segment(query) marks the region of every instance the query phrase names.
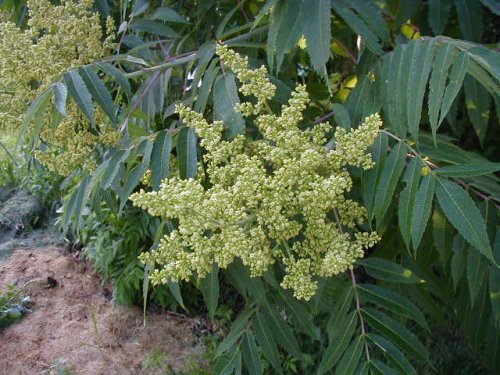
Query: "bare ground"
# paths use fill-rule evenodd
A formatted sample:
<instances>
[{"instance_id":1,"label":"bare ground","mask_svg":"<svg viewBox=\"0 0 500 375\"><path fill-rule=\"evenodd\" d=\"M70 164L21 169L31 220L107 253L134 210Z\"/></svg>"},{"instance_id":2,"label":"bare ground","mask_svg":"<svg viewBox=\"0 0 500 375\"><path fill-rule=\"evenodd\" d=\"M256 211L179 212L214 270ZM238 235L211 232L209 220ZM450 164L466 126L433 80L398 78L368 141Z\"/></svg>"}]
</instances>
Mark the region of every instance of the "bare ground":
<instances>
[{"instance_id":1,"label":"bare ground","mask_svg":"<svg viewBox=\"0 0 500 375\"><path fill-rule=\"evenodd\" d=\"M26 292L35 300L31 311L20 322L0 331L0 375L21 375L48 374L57 361L66 363L70 374L95 375L120 374L189 374L203 367L203 347L192 331L196 321L184 317L171 314L152 313L148 315L147 326L143 327L143 318L141 309L113 306L106 288L99 277L93 272L90 263L78 259L57 245L43 248L29 248L15 249L9 259L0 263L0 290L15 281L20 287L27 283ZM57 280L57 285L48 286L47 277Z\"/></svg>"}]
</instances>

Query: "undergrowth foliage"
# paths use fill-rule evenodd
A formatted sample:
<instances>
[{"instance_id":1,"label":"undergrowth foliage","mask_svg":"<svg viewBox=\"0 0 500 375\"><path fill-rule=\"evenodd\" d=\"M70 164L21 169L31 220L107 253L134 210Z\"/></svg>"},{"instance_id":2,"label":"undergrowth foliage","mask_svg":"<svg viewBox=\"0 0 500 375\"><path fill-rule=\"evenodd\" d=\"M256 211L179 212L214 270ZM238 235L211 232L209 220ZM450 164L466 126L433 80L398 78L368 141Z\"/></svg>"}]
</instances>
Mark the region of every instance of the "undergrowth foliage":
<instances>
[{"instance_id":1,"label":"undergrowth foliage","mask_svg":"<svg viewBox=\"0 0 500 375\"><path fill-rule=\"evenodd\" d=\"M36 153L45 165L67 176L60 187L67 193L60 221L62 229L85 241L87 255L116 282L135 280L120 290L145 298L159 292L166 304L188 310L197 303L193 287L197 288L214 326L228 303L227 292L235 294L234 319L213 350L213 372L217 374L249 373L386 374L444 373L454 361L437 359L428 338L445 321L454 321L466 341L460 358L472 358L493 373L500 371L500 310L499 149L500 77L497 47L499 6L491 0L422 1L308 0L193 1L61 2L61 9L85 9L82 18L98 31L99 53L67 62L50 73L16 81L11 67L33 48L40 48L50 28L27 39L39 3L49 7L49 1L32 0L30 13L16 2L4 1L17 24L2 22L0 37L2 56L10 56L0 68L1 97L20 98L20 107L1 104L3 126L13 119L20 123L26 149ZM113 45L104 35L105 23L119 25ZM53 51L74 50L72 31ZM106 231L89 233L89 225L105 224ZM114 238L130 231L135 233L120 243ZM32 74L35 62L20 67ZM147 209L155 218L131 203ZM136 238L140 249L132 249ZM130 269L128 280L122 269Z\"/></svg>"}]
</instances>

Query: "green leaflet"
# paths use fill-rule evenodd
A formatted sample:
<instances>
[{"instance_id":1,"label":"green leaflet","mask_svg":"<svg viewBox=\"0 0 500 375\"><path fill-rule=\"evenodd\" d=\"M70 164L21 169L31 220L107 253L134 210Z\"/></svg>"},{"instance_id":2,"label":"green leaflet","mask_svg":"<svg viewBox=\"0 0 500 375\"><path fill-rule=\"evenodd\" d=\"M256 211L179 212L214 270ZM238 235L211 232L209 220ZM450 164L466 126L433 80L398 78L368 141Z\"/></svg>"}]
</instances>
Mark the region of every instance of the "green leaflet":
<instances>
[{"instance_id":1,"label":"green leaflet","mask_svg":"<svg viewBox=\"0 0 500 375\"><path fill-rule=\"evenodd\" d=\"M428 17L429 23L435 35L439 35L442 34L447 24L450 11L452 4L452 0L429 0L429 6ZM436 68L439 68L439 65L436 65Z\"/></svg>"},{"instance_id":2,"label":"green leaflet","mask_svg":"<svg viewBox=\"0 0 500 375\"><path fill-rule=\"evenodd\" d=\"M100 106L110 119L113 124L116 124L116 120L115 109L111 95L106 87L99 77L90 66L86 66L78 70L92 96L95 102Z\"/></svg>"},{"instance_id":3,"label":"green leaflet","mask_svg":"<svg viewBox=\"0 0 500 375\"><path fill-rule=\"evenodd\" d=\"M168 280L168 288L170 292L174 297L176 301L183 309L187 311L187 309L184 303L179 283Z\"/></svg>"},{"instance_id":4,"label":"green leaflet","mask_svg":"<svg viewBox=\"0 0 500 375\"><path fill-rule=\"evenodd\" d=\"M419 283L423 281L410 270L405 268L398 264L385 259L373 257L369 257L367 258L358 260L357 263L363 266L368 274L377 279L378 279L390 282L397 282L407 284Z\"/></svg>"},{"instance_id":5,"label":"green leaflet","mask_svg":"<svg viewBox=\"0 0 500 375\"><path fill-rule=\"evenodd\" d=\"M285 54L292 50L303 33L301 22L301 12L302 2L297 1L292 7L288 1L278 1L274 9L272 21L270 25L268 36L268 45L269 51L267 55L268 63L271 71L279 72L279 70ZM275 54L277 57L276 67L275 65Z\"/></svg>"},{"instance_id":6,"label":"green leaflet","mask_svg":"<svg viewBox=\"0 0 500 375\"><path fill-rule=\"evenodd\" d=\"M350 309L352 304L354 295L352 286L350 284L347 288L346 286L339 295L337 299L334 307L330 314L330 318L329 318L326 326L330 342L335 338L334 336L339 324L344 320L347 313Z\"/></svg>"},{"instance_id":7,"label":"green leaflet","mask_svg":"<svg viewBox=\"0 0 500 375\"><path fill-rule=\"evenodd\" d=\"M249 322L249 320L254 313L255 312L253 308L246 308L238 317L233 323L229 332L222 342L218 345L215 351L214 356L216 358L220 356L231 348L243 334L245 331Z\"/></svg>"},{"instance_id":8,"label":"green leaflet","mask_svg":"<svg viewBox=\"0 0 500 375\"><path fill-rule=\"evenodd\" d=\"M252 328L258 343L264 355L271 365L279 374L283 374L280 357L275 341L267 324L264 317L261 313L257 313L254 317L252 321Z\"/></svg>"},{"instance_id":9,"label":"green leaflet","mask_svg":"<svg viewBox=\"0 0 500 375\"><path fill-rule=\"evenodd\" d=\"M121 174L119 174L120 170L123 168L123 164L127 159L130 155L132 150L130 148L126 150L120 150L115 153L111 158L106 168L103 172L101 183L101 189L107 189L116 183L121 179Z\"/></svg>"},{"instance_id":10,"label":"green leaflet","mask_svg":"<svg viewBox=\"0 0 500 375\"><path fill-rule=\"evenodd\" d=\"M220 289L219 286L219 280L218 278L219 270L218 266L214 265L212 271L207 276L200 280L200 288L202 292L205 303L208 309L209 315L212 322L213 322L215 318L215 314L218 306Z\"/></svg>"},{"instance_id":11,"label":"green leaflet","mask_svg":"<svg viewBox=\"0 0 500 375\"><path fill-rule=\"evenodd\" d=\"M220 69L218 65L219 65L219 59L213 59L203 75L202 84L198 92L198 97L194 105L194 110L200 113L204 113L214 82L218 75Z\"/></svg>"},{"instance_id":12,"label":"green leaflet","mask_svg":"<svg viewBox=\"0 0 500 375\"><path fill-rule=\"evenodd\" d=\"M369 0L350 0L348 1L344 0L344 3L347 3L351 8L357 12L367 25L368 27L380 40L385 42L390 40L390 35L388 27L381 10L376 4Z\"/></svg>"},{"instance_id":13,"label":"green leaflet","mask_svg":"<svg viewBox=\"0 0 500 375\"><path fill-rule=\"evenodd\" d=\"M486 135L490 113L491 98L488 94L487 90L478 83L475 79L468 75L467 75L464 82L465 100L468 115L473 125L475 131L480 141L483 146Z\"/></svg>"},{"instance_id":14,"label":"green leaflet","mask_svg":"<svg viewBox=\"0 0 500 375\"><path fill-rule=\"evenodd\" d=\"M281 289L279 289L279 293L288 313L291 315L293 325L302 332L308 335L313 339L319 341L320 337L319 329L315 326L312 320L312 315L309 309L307 309L306 305L302 303L297 300L290 294Z\"/></svg>"},{"instance_id":15,"label":"green leaflet","mask_svg":"<svg viewBox=\"0 0 500 375\"><path fill-rule=\"evenodd\" d=\"M416 196L418 189L421 173L422 162L417 157L412 158L406 169L403 179L406 183L406 187L401 192L399 197L398 214L398 218L399 228L407 248L409 248L412 225L412 216L414 211Z\"/></svg>"},{"instance_id":16,"label":"green leaflet","mask_svg":"<svg viewBox=\"0 0 500 375\"><path fill-rule=\"evenodd\" d=\"M197 166L197 138L194 129L186 127L182 127L180 131L178 138L177 145L177 150L179 169L179 174L182 179L194 178L196 174Z\"/></svg>"},{"instance_id":17,"label":"green leaflet","mask_svg":"<svg viewBox=\"0 0 500 375\"><path fill-rule=\"evenodd\" d=\"M351 129L351 120L349 114L349 113L344 106L338 103L334 103L332 107L334 115L335 122L344 129L349 130Z\"/></svg>"},{"instance_id":18,"label":"green leaflet","mask_svg":"<svg viewBox=\"0 0 500 375\"><path fill-rule=\"evenodd\" d=\"M450 266L451 268L451 274L453 282L454 287L455 291L462 276L465 269L466 251L466 245L465 241L461 235L457 233L454 237L452 247L453 253Z\"/></svg>"},{"instance_id":19,"label":"green leaflet","mask_svg":"<svg viewBox=\"0 0 500 375\"><path fill-rule=\"evenodd\" d=\"M406 105L407 125L410 132L413 136L414 140L418 142L419 127L423 101L425 90L434 59L435 48L434 45L434 38L429 41L419 41L411 42L414 46L414 52L411 61L405 60L409 67L409 73L407 77L408 82L406 96L407 101ZM412 51L411 45L407 52Z\"/></svg>"},{"instance_id":20,"label":"green leaflet","mask_svg":"<svg viewBox=\"0 0 500 375\"><path fill-rule=\"evenodd\" d=\"M150 18L157 20L162 20L162 21L175 23L190 24L190 22L186 21L187 20L173 9L168 7L159 7L153 14Z\"/></svg>"},{"instance_id":21,"label":"green leaflet","mask_svg":"<svg viewBox=\"0 0 500 375\"><path fill-rule=\"evenodd\" d=\"M436 142L436 133L440 124L438 123L439 117L439 112L443 97L448 75L448 71L451 65L453 56L455 51L455 48L450 42L441 47L436 57L434 69L432 71L429 86L429 95L428 99L429 109L429 118L434 142Z\"/></svg>"},{"instance_id":22,"label":"green leaflet","mask_svg":"<svg viewBox=\"0 0 500 375\"><path fill-rule=\"evenodd\" d=\"M380 110L381 102L378 93L377 81L375 82L367 75L356 85L349 95L345 103L345 107L348 111L351 119L351 124L356 124L367 116L379 111Z\"/></svg>"},{"instance_id":23,"label":"green leaflet","mask_svg":"<svg viewBox=\"0 0 500 375\"><path fill-rule=\"evenodd\" d=\"M404 168L405 157L406 153L406 146L401 142L399 142L390 153L383 167L380 179L375 194L374 209L377 225L380 225L381 221L389 206L392 200L397 183Z\"/></svg>"},{"instance_id":24,"label":"green leaflet","mask_svg":"<svg viewBox=\"0 0 500 375\"><path fill-rule=\"evenodd\" d=\"M496 267L497 266L491 265L489 272L489 296L492 308L494 320L498 328L498 323L500 319L500 268Z\"/></svg>"},{"instance_id":25,"label":"green leaflet","mask_svg":"<svg viewBox=\"0 0 500 375\"><path fill-rule=\"evenodd\" d=\"M335 374L342 375L350 375L354 374L362 355L364 347L364 340L363 336L359 336L354 339L346 350L342 358L339 362L336 369Z\"/></svg>"},{"instance_id":26,"label":"green leaflet","mask_svg":"<svg viewBox=\"0 0 500 375\"><path fill-rule=\"evenodd\" d=\"M400 137L405 137L407 132L406 121L406 116L403 117L404 112L402 111L403 105L403 101L406 96L407 77L404 73L404 61L403 57L408 45L400 45L391 53L388 56L385 63L384 74L388 83L383 86L387 89L385 94L386 102L384 105L387 111L390 128Z\"/></svg>"},{"instance_id":27,"label":"green leaflet","mask_svg":"<svg viewBox=\"0 0 500 375\"><path fill-rule=\"evenodd\" d=\"M230 375L241 374L241 353L240 349L236 348L232 353L220 356L217 360L214 367L214 373L218 375Z\"/></svg>"},{"instance_id":28,"label":"green leaflet","mask_svg":"<svg viewBox=\"0 0 500 375\"><path fill-rule=\"evenodd\" d=\"M278 344L290 354L297 358L301 358L302 354L300 349L299 344L292 331L285 321L283 319L279 312L276 308L271 307L266 304L266 307L263 311L265 321L270 329L272 333L274 338Z\"/></svg>"},{"instance_id":29,"label":"green leaflet","mask_svg":"<svg viewBox=\"0 0 500 375\"><path fill-rule=\"evenodd\" d=\"M355 13L351 8L349 2L342 0L337 1L332 1L331 6L333 9L356 34L361 35L364 39L366 43L367 48L375 54L380 55L383 53L382 48L377 37L367 25L364 20Z\"/></svg>"},{"instance_id":30,"label":"green leaflet","mask_svg":"<svg viewBox=\"0 0 500 375\"><path fill-rule=\"evenodd\" d=\"M250 374L258 375L263 374L263 369L254 336L249 330L243 336L242 342L242 346L243 360Z\"/></svg>"},{"instance_id":31,"label":"green leaflet","mask_svg":"<svg viewBox=\"0 0 500 375\"><path fill-rule=\"evenodd\" d=\"M239 134L243 134L245 130L245 122L241 113L235 111L234 107L239 101L238 93L234 74L230 72L220 76L215 80L214 88L214 116L215 120L223 120L226 128L225 137L230 140Z\"/></svg>"},{"instance_id":32,"label":"green leaflet","mask_svg":"<svg viewBox=\"0 0 500 375\"><path fill-rule=\"evenodd\" d=\"M385 163L388 144L388 138L386 134L380 133L371 149L372 158L375 163L374 167L367 171L363 171L362 185L364 202L367 212L368 221L371 221L373 217L373 206L376 189L381 173L382 167Z\"/></svg>"},{"instance_id":33,"label":"green leaflet","mask_svg":"<svg viewBox=\"0 0 500 375\"><path fill-rule=\"evenodd\" d=\"M180 36L174 30L162 22L154 20L149 20L141 18L136 18L131 21L128 25L129 29L139 32L145 32L149 33L163 37L169 38L177 38Z\"/></svg>"},{"instance_id":34,"label":"green leaflet","mask_svg":"<svg viewBox=\"0 0 500 375\"><path fill-rule=\"evenodd\" d=\"M357 325L357 312L353 311L342 321L334 327L334 332L332 336L332 340L323 355L317 371L318 375L327 373L332 367L336 365L339 360L346 349L354 333L354 331Z\"/></svg>"},{"instance_id":35,"label":"green leaflet","mask_svg":"<svg viewBox=\"0 0 500 375\"><path fill-rule=\"evenodd\" d=\"M375 359L370 362L372 373L375 375L400 375L400 373L384 363L379 360Z\"/></svg>"},{"instance_id":36,"label":"green leaflet","mask_svg":"<svg viewBox=\"0 0 500 375\"><path fill-rule=\"evenodd\" d=\"M436 179L437 183L436 194L440 205L445 215L452 225L456 228L463 238L490 260L493 260L492 252L488 237L484 220L475 204L466 191L454 183L445 179L437 177Z\"/></svg>"},{"instance_id":37,"label":"green leaflet","mask_svg":"<svg viewBox=\"0 0 500 375\"><path fill-rule=\"evenodd\" d=\"M122 190L120 193L120 210L124 207L129 197L132 192L137 186L139 182L142 177L146 172L149 166L153 148L153 144L154 143L147 139L140 145L144 145L145 149L142 153L142 157L140 163L133 168L126 174L125 178L125 182Z\"/></svg>"},{"instance_id":38,"label":"green leaflet","mask_svg":"<svg viewBox=\"0 0 500 375\"><path fill-rule=\"evenodd\" d=\"M481 6L480 2L476 0L455 0L456 9L458 17L459 25L461 31L464 38L465 39L475 42L480 42L483 34L483 30L484 25Z\"/></svg>"},{"instance_id":39,"label":"green leaflet","mask_svg":"<svg viewBox=\"0 0 500 375\"><path fill-rule=\"evenodd\" d=\"M451 107L452 103L459 92L463 82L468 65L469 57L465 52L461 52L458 56L454 62L450 72L449 78L449 82L445 90L441 105L439 120L437 126L441 124Z\"/></svg>"},{"instance_id":40,"label":"green leaflet","mask_svg":"<svg viewBox=\"0 0 500 375\"><path fill-rule=\"evenodd\" d=\"M495 173L500 170L500 163L485 162L478 164L460 165L441 167L434 170L433 171L436 175L448 177L472 177Z\"/></svg>"},{"instance_id":41,"label":"green leaflet","mask_svg":"<svg viewBox=\"0 0 500 375\"><path fill-rule=\"evenodd\" d=\"M126 94L129 98L132 94L131 90L131 86L128 80L122 72L111 64L101 62L96 64L102 71L111 76L115 79Z\"/></svg>"},{"instance_id":42,"label":"green leaflet","mask_svg":"<svg viewBox=\"0 0 500 375\"><path fill-rule=\"evenodd\" d=\"M412 243L415 256L420 243L420 242L424 233L430 216L436 183L433 177L428 173L421 181L415 199L415 204L412 221Z\"/></svg>"},{"instance_id":43,"label":"green leaflet","mask_svg":"<svg viewBox=\"0 0 500 375\"><path fill-rule=\"evenodd\" d=\"M388 360L399 370L401 374L416 375L417 373L415 369L411 363L407 360L402 352L393 344L388 340L381 336L370 332L367 336L370 340L382 350Z\"/></svg>"},{"instance_id":44,"label":"green leaflet","mask_svg":"<svg viewBox=\"0 0 500 375\"><path fill-rule=\"evenodd\" d=\"M154 141L153 149L149 167L151 171L152 175L152 186L154 190L158 190L161 181L169 176L170 159L172 148L172 134L169 130L164 130L159 132Z\"/></svg>"},{"instance_id":45,"label":"green leaflet","mask_svg":"<svg viewBox=\"0 0 500 375\"><path fill-rule=\"evenodd\" d=\"M67 99L68 91L66 86L62 81L54 84L53 88L55 105L59 113L63 116L67 116Z\"/></svg>"},{"instance_id":46,"label":"green leaflet","mask_svg":"<svg viewBox=\"0 0 500 375\"><path fill-rule=\"evenodd\" d=\"M84 81L80 75L77 70L72 70L64 74L64 79L68 88L70 94L76 102L84 114L88 119L93 126L94 124L94 107L92 101L92 97Z\"/></svg>"},{"instance_id":47,"label":"green leaflet","mask_svg":"<svg viewBox=\"0 0 500 375\"><path fill-rule=\"evenodd\" d=\"M480 290L484 283L485 277L487 274L489 266L487 259L478 251L474 249L469 248L467 252L467 268L466 266L467 281L469 289L471 304L474 305Z\"/></svg>"},{"instance_id":48,"label":"green leaflet","mask_svg":"<svg viewBox=\"0 0 500 375\"><path fill-rule=\"evenodd\" d=\"M427 360L428 354L426 349L416 336L400 323L381 312L370 308L365 308L361 310L361 312L367 324L372 327L382 335L396 344L402 349L419 360Z\"/></svg>"},{"instance_id":49,"label":"green leaflet","mask_svg":"<svg viewBox=\"0 0 500 375\"><path fill-rule=\"evenodd\" d=\"M331 33L330 28L330 0L317 0L315 1L303 1L301 15L303 32L307 41L307 49L312 65L317 72L324 77L327 77L326 64L330 56ZM295 4L291 7L297 7Z\"/></svg>"},{"instance_id":50,"label":"green leaflet","mask_svg":"<svg viewBox=\"0 0 500 375\"><path fill-rule=\"evenodd\" d=\"M411 319L415 321L429 332L429 328L422 312L409 300L399 294L375 285L365 284L359 284L357 288L358 288L361 299L367 302L370 302L391 312L398 316L400 315Z\"/></svg>"}]
</instances>

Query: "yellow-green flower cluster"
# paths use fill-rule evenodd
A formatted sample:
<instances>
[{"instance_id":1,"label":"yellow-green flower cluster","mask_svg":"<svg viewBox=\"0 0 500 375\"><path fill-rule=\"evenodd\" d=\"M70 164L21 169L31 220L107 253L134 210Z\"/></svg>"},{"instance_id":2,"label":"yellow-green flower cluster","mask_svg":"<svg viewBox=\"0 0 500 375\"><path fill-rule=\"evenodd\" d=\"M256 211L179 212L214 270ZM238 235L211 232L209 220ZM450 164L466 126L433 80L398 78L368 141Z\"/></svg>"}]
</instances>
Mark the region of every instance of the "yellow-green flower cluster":
<instances>
[{"instance_id":1,"label":"yellow-green flower cluster","mask_svg":"<svg viewBox=\"0 0 500 375\"><path fill-rule=\"evenodd\" d=\"M111 18L107 22L107 34L103 32L98 14L89 10L93 5L93 0L67 0L56 6L48 0L28 0L29 16L26 29L21 30L13 22L0 22L0 128L14 129L18 128L31 101L51 84L63 73L69 69L89 63L103 57L111 50L114 27ZM38 153L41 161L52 169L64 174L85 162L98 139L105 143L116 143L117 133L107 131L91 132L89 123L79 114L74 105L68 109L69 115L54 129L56 122L51 114L46 114L43 119L37 119L44 129L44 140L49 144L61 148L57 150L53 147L46 154Z\"/></svg>"},{"instance_id":2,"label":"yellow-green flower cluster","mask_svg":"<svg viewBox=\"0 0 500 375\"><path fill-rule=\"evenodd\" d=\"M266 77L265 68L250 70L245 59L224 47L218 47L218 52L225 67L234 71L243 84L239 91L244 95L257 97L257 104L243 103L237 108L244 113L256 115L254 121L261 135L252 140L241 134L229 141L223 139L224 124L217 121L211 124L199 114L183 105L177 106L177 111L185 124L195 130L205 151L203 157L208 181L172 177L163 181L158 191L146 192L141 190L130 197L134 204L165 220L175 219L179 226L164 237L155 251L142 254L140 258L145 263L154 263L159 266L150 277L154 284L165 283L169 280L187 280L193 275L203 277L212 270L213 263L224 269L238 257L249 269L253 277L261 276L276 261L284 264L286 274L281 285L294 291L295 298L308 300L316 293L318 277L329 277L349 269L357 259L363 256L364 249L375 244L378 239L376 232L364 233L356 231L357 223L362 223L365 217L365 209L345 195L352 187L352 180L346 169L347 165L370 168L372 158L365 151L374 141L382 124L378 114L367 117L361 126L350 132L338 128L334 133L335 147L331 149L325 147L331 129L328 123L317 124L306 130L299 128L303 112L309 101L305 87L299 84L279 115L270 112L267 100L271 99L275 89Z\"/></svg>"}]
</instances>

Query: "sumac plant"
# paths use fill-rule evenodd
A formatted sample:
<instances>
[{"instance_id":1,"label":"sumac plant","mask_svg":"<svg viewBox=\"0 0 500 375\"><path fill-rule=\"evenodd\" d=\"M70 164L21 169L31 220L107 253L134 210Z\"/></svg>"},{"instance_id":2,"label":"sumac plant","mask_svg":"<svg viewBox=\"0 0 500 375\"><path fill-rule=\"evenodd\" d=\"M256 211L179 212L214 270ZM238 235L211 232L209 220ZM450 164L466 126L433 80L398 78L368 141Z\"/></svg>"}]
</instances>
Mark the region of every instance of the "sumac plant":
<instances>
[{"instance_id":1,"label":"sumac plant","mask_svg":"<svg viewBox=\"0 0 500 375\"><path fill-rule=\"evenodd\" d=\"M48 167L63 172L66 195L60 221L62 228L75 234L89 233L87 215L111 214L151 223L141 234L141 243L154 244L140 255L144 281L130 284L147 299L150 289L167 291L180 307L189 310L195 285L213 322L230 306L234 319L219 335L212 359L213 374L329 374L500 373L500 189L498 173L500 169L500 59L498 51L500 5L490 0L409 1L405 0L328 0L69 1L30 0L25 5L5 0L0 33L0 95L5 104L0 118L18 130L25 146ZM93 259L101 265L107 249L97 249L100 234L96 231ZM65 14L65 21L41 17L35 12L52 8L53 14ZM28 48L58 63L37 65ZM92 36L92 50L84 49L85 39ZM127 259L114 253L110 261ZM24 105L27 110L22 119L18 112ZM447 344L452 338L461 348Z\"/></svg>"}]
</instances>

